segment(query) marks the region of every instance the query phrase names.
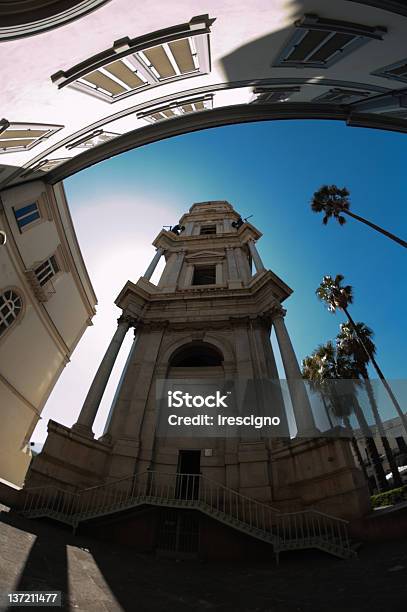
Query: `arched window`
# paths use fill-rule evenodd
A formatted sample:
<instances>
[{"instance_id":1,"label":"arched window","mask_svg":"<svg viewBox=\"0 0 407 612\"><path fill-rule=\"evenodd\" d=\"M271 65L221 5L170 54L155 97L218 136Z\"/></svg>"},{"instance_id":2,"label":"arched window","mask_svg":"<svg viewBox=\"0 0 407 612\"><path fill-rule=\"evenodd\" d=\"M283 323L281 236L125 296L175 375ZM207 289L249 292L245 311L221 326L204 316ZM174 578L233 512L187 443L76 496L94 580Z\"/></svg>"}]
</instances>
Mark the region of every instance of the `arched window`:
<instances>
[{"instance_id":1,"label":"arched window","mask_svg":"<svg viewBox=\"0 0 407 612\"><path fill-rule=\"evenodd\" d=\"M223 356L218 349L211 345L203 343L192 343L178 349L172 356L170 360L170 367L179 367L183 368L188 367L207 367L222 366L223 360Z\"/></svg>"},{"instance_id":2,"label":"arched window","mask_svg":"<svg viewBox=\"0 0 407 612\"><path fill-rule=\"evenodd\" d=\"M0 294L0 338L18 317L22 311L23 303L22 299L13 289L8 289Z\"/></svg>"}]
</instances>

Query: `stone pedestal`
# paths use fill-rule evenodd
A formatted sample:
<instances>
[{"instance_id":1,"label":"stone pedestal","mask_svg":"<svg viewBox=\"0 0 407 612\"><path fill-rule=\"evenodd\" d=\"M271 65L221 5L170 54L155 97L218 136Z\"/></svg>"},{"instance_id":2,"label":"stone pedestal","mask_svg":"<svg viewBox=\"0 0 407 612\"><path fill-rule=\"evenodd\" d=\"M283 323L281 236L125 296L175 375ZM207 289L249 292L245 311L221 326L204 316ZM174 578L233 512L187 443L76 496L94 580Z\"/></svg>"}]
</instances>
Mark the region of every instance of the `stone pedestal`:
<instances>
[{"instance_id":1,"label":"stone pedestal","mask_svg":"<svg viewBox=\"0 0 407 612\"><path fill-rule=\"evenodd\" d=\"M273 450L271 463L273 475L273 506L285 512L299 511L312 508L348 520L363 516L370 511L370 500L368 488L361 471L356 467L349 439L330 439L321 438L311 440L299 439L286 443L280 444Z\"/></svg>"},{"instance_id":2,"label":"stone pedestal","mask_svg":"<svg viewBox=\"0 0 407 612\"><path fill-rule=\"evenodd\" d=\"M238 450L239 474L239 493L260 501L264 503L271 503L272 498L269 468L269 457L268 452L263 441L255 441L253 442L240 442Z\"/></svg>"},{"instance_id":3,"label":"stone pedestal","mask_svg":"<svg viewBox=\"0 0 407 612\"><path fill-rule=\"evenodd\" d=\"M48 435L42 452L34 458L26 478L25 487L31 487L51 484L62 488L73 489L79 489L98 484L103 482L112 448L108 444L81 434L74 430L50 420L48 427Z\"/></svg>"}]
</instances>

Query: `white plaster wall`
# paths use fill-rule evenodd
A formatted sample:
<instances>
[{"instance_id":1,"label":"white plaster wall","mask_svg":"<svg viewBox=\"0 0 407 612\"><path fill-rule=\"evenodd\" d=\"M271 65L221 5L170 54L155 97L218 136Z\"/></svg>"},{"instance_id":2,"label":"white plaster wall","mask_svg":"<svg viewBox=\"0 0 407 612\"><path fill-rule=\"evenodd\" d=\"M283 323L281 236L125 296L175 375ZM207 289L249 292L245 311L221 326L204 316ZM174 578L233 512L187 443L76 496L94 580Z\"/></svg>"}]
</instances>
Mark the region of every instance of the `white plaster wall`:
<instances>
[{"instance_id":1,"label":"white plaster wall","mask_svg":"<svg viewBox=\"0 0 407 612\"><path fill-rule=\"evenodd\" d=\"M43 221L32 225L20 234L15 220L13 209L34 201L45 191L45 187L40 180L2 192L1 197L9 227L1 220L9 235L7 244L0 249L0 292L9 287L15 288L23 298L24 306L23 311L12 326L0 339L0 417L2 425L0 432L0 477L21 485L31 456L21 451L22 442L31 434L36 413L40 413L50 392L93 313L96 299L84 265L71 223L63 201L58 203L64 210L64 228L69 237L76 256L75 266L70 258L63 231L54 223L59 211L54 209L52 222L45 216ZM54 253L59 245L63 245L66 263L72 271L62 270L45 289L47 293L53 289L47 302L38 302L24 271L32 268Z\"/></svg>"},{"instance_id":2,"label":"white plaster wall","mask_svg":"<svg viewBox=\"0 0 407 612\"><path fill-rule=\"evenodd\" d=\"M25 449L22 449L25 433L30 427L35 413L22 401L0 380L0 400L2 423L0 431L0 477L21 487L25 473L28 468L31 456Z\"/></svg>"},{"instance_id":3,"label":"white plaster wall","mask_svg":"<svg viewBox=\"0 0 407 612\"><path fill-rule=\"evenodd\" d=\"M74 280L71 273L63 273L57 277L53 283L56 291L44 305L45 309L49 315L69 349L73 346L79 332L82 328L88 317L87 312L78 291Z\"/></svg>"},{"instance_id":4,"label":"white plaster wall","mask_svg":"<svg viewBox=\"0 0 407 612\"><path fill-rule=\"evenodd\" d=\"M27 304L25 312L19 324L14 326L5 337L0 340L0 372L25 398L37 407L42 406L43 397L48 394L49 387L53 383L55 375L64 359L63 354L45 328L34 308L31 304Z\"/></svg>"}]
</instances>

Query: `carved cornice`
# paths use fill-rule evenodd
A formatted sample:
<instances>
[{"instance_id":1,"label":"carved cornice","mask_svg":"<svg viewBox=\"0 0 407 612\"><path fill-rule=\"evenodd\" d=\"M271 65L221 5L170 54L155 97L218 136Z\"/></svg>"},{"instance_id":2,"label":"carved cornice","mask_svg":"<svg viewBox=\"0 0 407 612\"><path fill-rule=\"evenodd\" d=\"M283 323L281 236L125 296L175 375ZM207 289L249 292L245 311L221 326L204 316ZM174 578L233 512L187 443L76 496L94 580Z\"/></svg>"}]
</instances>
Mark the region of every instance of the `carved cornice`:
<instances>
[{"instance_id":1,"label":"carved cornice","mask_svg":"<svg viewBox=\"0 0 407 612\"><path fill-rule=\"evenodd\" d=\"M75 20L95 10L111 0L6 0L0 3L0 18L1 22L0 31L0 41L13 40L47 31Z\"/></svg>"},{"instance_id":2,"label":"carved cornice","mask_svg":"<svg viewBox=\"0 0 407 612\"><path fill-rule=\"evenodd\" d=\"M141 320L141 318L138 324L137 329L138 330L154 331L166 329L170 325L170 321L167 319Z\"/></svg>"}]
</instances>

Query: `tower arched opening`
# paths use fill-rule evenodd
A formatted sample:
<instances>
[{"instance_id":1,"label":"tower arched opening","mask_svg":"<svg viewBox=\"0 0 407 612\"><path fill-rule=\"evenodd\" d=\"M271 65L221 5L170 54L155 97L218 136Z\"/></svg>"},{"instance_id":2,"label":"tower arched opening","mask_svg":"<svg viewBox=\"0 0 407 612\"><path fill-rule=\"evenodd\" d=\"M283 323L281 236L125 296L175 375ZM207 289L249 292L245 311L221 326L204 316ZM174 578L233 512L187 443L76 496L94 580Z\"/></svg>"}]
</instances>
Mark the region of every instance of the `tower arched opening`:
<instances>
[{"instance_id":1,"label":"tower arched opening","mask_svg":"<svg viewBox=\"0 0 407 612\"><path fill-rule=\"evenodd\" d=\"M202 343L190 343L179 348L174 352L169 362L170 368L179 368L212 367L219 367L223 365L223 356L219 349L210 344L201 342Z\"/></svg>"}]
</instances>

